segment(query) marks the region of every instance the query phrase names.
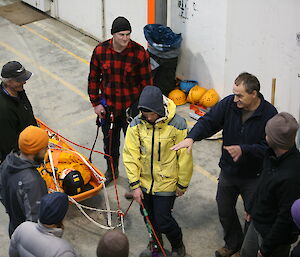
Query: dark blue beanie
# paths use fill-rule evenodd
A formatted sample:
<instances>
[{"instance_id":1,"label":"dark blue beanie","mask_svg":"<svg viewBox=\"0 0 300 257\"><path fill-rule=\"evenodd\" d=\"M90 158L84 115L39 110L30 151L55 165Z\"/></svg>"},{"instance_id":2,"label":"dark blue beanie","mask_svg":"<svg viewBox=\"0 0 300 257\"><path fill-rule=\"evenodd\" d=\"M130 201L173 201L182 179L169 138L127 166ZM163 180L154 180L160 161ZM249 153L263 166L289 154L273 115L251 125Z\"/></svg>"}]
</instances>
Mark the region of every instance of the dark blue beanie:
<instances>
[{"instance_id":1,"label":"dark blue beanie","mask_svg":"<svg viewBox=\"0 0 300 257\"><path fill-rule=\"evenodd\" d=\"M60 223L64 218L67 212L68 208L68 198L67 194L59 192L55 192L46 195L42 197L40 205L40 209L39 220L42 224L51 225Z\"/></svg>"}]
</instances>

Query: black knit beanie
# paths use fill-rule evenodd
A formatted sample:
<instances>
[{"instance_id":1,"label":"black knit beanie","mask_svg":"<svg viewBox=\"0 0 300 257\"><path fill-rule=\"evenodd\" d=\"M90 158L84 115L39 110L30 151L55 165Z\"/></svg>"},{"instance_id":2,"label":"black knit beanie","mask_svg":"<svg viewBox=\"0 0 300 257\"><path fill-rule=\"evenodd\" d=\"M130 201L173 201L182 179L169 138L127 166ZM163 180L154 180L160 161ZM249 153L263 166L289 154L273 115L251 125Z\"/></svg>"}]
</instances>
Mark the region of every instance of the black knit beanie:
<instances>
[{"instance_id":1,"label":"black knit beanie","mask_svg":"<svg viewBox=\"0 0 300 257\"><path fill-rule=\"evenodd\" d=\"M111 34L112 34L122 31L130 31L130 32L132 31L130 23L125 17L120 16L118 17L113 21L111 30Z\"/></svg>"}]
</instances>

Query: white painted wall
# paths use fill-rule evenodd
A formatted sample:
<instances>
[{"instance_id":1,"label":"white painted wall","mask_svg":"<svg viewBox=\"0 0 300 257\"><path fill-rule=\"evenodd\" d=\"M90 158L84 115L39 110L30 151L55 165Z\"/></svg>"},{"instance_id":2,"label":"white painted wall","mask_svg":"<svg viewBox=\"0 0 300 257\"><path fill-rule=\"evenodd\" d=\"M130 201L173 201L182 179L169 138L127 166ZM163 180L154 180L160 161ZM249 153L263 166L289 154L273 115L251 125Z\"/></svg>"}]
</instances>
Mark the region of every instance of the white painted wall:
<instances>
[{"instance_id":1,"label":"white painted wall","mask_svg":"<svg viewBox=\"0 0 300 257\"><path fill-rule=\"evenodd\" d=\"M84 1L80 0L55 0L52 15L60 19L85 32L99 40L103 41L111 37L111 25L114 19L119 16L124 16L130 21L132 28L132 39L146 47L146 41L143 32L143 28L147 23L147 0L130 0L126 1L122 0L112 0L114 1L106 0L88 0ZM102 3L104 3L104 30L102 29L103 25L103 14Z\"/></svg>"},{"instance_id":2,"label":"white painted wall","mask_svg":"<svg viewBox=\"0 0 300 257\"><path fill-rule=\"evenodd\" d=\"M300 17L298 13L300 9L300 0L294 0L210 0L168 0L168 25L177 33L183 34L182 52L179 59L177 74L180 78L198 80L202 86L209 88L214 87L221 97L231 93L233 81L240 72L247 71L257 76L261 83L262 87L261 91L268 101L271 96L271 84L272 78L277 78L275 105L279 111L288 111L299 119L300 115L299 97L300 93L300 42L296 42L296 34L300 32ZM125 16L130 20L133 30L131 38L146 47L146 41L143 34L143 28L147 21L147 0L104 0L105 15L104 20L104 32L102 28L102 0L54 0L56 16L78 28L99 39L103 40L111 37L110 32L112 21L118 16ZM178 7L178 2L182 3L182 8Z\"/></svg>"},{"instance_id":3,"label":"white painted wall","mask_svg":"<svg viewBox=\"0 0 300 257\"><path fill-rule=\"evenodd\" d=\"M221 0L183 0L183 12L178 6L178 1L169 0L168 13L171 17L168 17L168 24L175 33L182 33L183 38L182 49L177 70L177 74L179 78L198 80L203 87L210 88L214 87L220 95L223 95L224 84L225 46L227 11L227 1Z\"/></svg>"},{"instance_id":4,"label":"white painted wall","mask_svg":"<svg viewBox=\"0 0 300 257\"><path fill-rule=\"evenodd\" d=\"M146 41L144 37L143 31L143 27L147 24L147 6L148 0L116 0L110 1L112 0L105 0L105 18L106 38L111 38L111 25L114 19L119 16L123 16L127 18L131 23L132 31L131 39L146 47Z\"/></svg>"},{"instance_id":5,"label":"white painted wall","mask_svg":"<svg viewBox=\"0 0 300 257\"><path fill-rule=\"evenodd\" d=\"M102 28L102 9L101 0L56 0L54 4L56 5L55 10L56 14L54 15L61 20L66 22L79 29L93 36L98 39L101 39L102 35L101 26Z\"/></svg>"},{"instance_id":6,"label":"white painted wall","mask_svg":"<svg viewBox=\"0 0 300 257\"><path fill-rule=\"evenodd\" d=\"M300 15L299 17L300 4L300 0L266 0L262 1L258 0L228 0L228 15L226 39L225 90L226 94L230 92L232 83L237 74L243 71L247 71L254 74L259 78L262 88L262 92L268 101L271 97L271 88L272 78L276 78L277 82L275 104L279 111L287 111L291 113L299 119L300 78L298 76L300 73L300 42L296 42L296 33L300 31Z\"/></svg>"}]
</instances>

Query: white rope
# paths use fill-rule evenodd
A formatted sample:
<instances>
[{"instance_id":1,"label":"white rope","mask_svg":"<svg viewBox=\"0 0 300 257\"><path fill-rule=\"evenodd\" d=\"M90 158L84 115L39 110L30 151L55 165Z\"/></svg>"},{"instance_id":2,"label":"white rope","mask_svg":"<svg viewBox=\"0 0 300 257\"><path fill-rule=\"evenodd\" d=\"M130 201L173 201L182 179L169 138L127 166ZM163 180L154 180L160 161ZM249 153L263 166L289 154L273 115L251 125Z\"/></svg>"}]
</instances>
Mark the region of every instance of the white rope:
<instances>
[{"instance_id":1,"label":"white rope","mask_svg":"<svg viewBox=\"0 0 300 257\"><path fill-rule=\"evenodd\" d=\"M57 191L60 192L56 178L55 168L54 165L51 151L52 150L48 149L48 153L51 169L52 169L53 177L56 188Z\"/></svg>"},{"instance_id":2,"label":"white rope","mask_svg":"<svg viewBox=\"0 0 300 257\"><path fill-rule=\"evenodd\" d=\"M77 202L82 208L94 211L103 212L104 212L118 213L118 211L114 211L112 210L110 211L102 209L95 208L83 205Z\"/></svg>"},{"instance_id":3,"label":"white rope","mask_svg":"<svg viewBox=\"0 0 300 257\"><path fill-rule=\"evenodd\" d=\"M97 172L86 160L81 154L75 151L70 151L78 155L94 174L97 177L99 182L102 183L104 191L104 197L107 210L108 210L107 215L108 221L108 225L110 226L112 225L111 210L109 202L109 200L107 192L105 185L105 178L101 177ZM100 177L101 180L99 180Z\"/></svg>"},{"instance_id":4,"label":"white rope","mask_svg":"<svg viewBox=\"0 0 300 257\"><path fill-rule=\"evenodd\" d=\"M90 221L98 227L103 228L101 229L111 230L115 228L116 227L109 226L111 225L107 226L101 225L101 224L97 222L86 213L83 209L80 204L79 204L71 197L69 197L69 200L74 203L84 216Z\"/></svg>"},{"instance_id":5,"label":"white rope","mask_svg":"<svg viewBox=\"0 0 300 257\"><path fill-rule=\"evenodd\" d=\"M96 221L87 214L83 209L89 209L94 211L103 212L107 212L107 210L104 210L90 207L83 205L79 203L74 199L72 197L68 196L69 201L73 203L86 218L98 227L103 229L110 230L114 229L117 227L123 226L121 224L117 224L115 227L111 226L107 226L103 225ZM49 190L52 192L56 192L55 190L51 189ZM118 213L118 211L110 211L113 213Z\"/></svg>"},{"instance_id":6,"label":"white rope","mask_svg":"<svg viewBox=\"0 0 300 257\"><path fill-rule=\"evenodd\" d=\"M120 217L122 229L122 231L125 235L124 219L123 215L122 214Z\"/></svg>"},{"instance_id":7,"label":"white rope","mask_svg":"<svg viewBox=\"0 0 300 257\"><path fill-rule=\"evenodd\" d=\"M112 219L111 214L112 212L110 206L108 195L104 181L105 183L106 178L99 175L97 171L93 168L81 154L75 151L69 149L61 148L56 149L62 151L62 150L71 152L79 156L89 169L92 171L99 183L102 183L104 191L104 197L107 210L107 216L108 224L111 228L112 224ZM74 200L73 197L72 199ZM51 161L50 162L51 164Z\"/></svg>"}]
</instances>

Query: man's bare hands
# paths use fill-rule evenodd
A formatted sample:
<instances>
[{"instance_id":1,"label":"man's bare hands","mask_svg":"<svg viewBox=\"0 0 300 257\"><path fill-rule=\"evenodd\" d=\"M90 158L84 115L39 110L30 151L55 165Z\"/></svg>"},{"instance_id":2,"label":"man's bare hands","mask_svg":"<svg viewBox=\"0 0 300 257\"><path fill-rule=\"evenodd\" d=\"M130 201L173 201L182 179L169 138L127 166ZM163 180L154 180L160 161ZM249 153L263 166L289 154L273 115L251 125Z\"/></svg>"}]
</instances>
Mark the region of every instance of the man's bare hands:
<instances>
[{"instance_id":1,"label":"man's bare hands","mask_svg":"<svg viewBox=\"0 0 300 257\"><path fill-rule=\"evenodd\" d=\"M187 138L185 139L179 143L170 148L170 150L175 150L175 151L179 150L183 148L187 148L189 153L192 149L192 146L194 142L195 141L191 138Z\"/></svg>"},{"instance_id":2,"label":"man's bare hands","mask_svg":"<svg viewBox=\"0 0 300 257\"><path fill-rule=\"evenodd\" d=\"M179 197L183 195L184 195L185 192L180 190L180 189L177 188L176 191L176 196Z\"/></svg>"},{"instance_id":3,"label":"man's bare hands","mask_svg":"<svg viewBox=\"0 0 300 257\"><path fill-rule=\"evenodd\" d=\"M252 221L251 220L251 215L246 212L245 213L245 220L248 222Z\"/></svg>"},{"instance_id":4,"label":"man's bare hands","mask_svg":"<svg viewBox=\"0 0 300 257\"><path fill-rule=\"evenodd\" d=\"M144 199L143 193L141 189L142 188L137 188L133 190L133 199L138 203L141 205L142 201L142 199Z\"/></svg>"},{"instance_id":5,"label":"man's bare hands","mask_svg":"<svg viewBox=\"0 0 300 257\"><path fill-rule=\"evenodd\" d=\"M260 249L257 254L257 257L264 257L261 252Z\"/></svg>"},{"instance_id":6,"label":"man's bare hands","mask_svg":"<svg viewBox=\"0 0 300 257\"><path fill-rule=\"evenodd\" d=\"M237 160L241 157L242 153L241 147L238 145L234 145L230 146L224 146L223 148L228 151L228 152L231 156L232 157L234 162L239 161Z\"/></svg>"},{"instance_id":7,"label":"man's bare hands","mask_svg":"<svg viewBox=\"0 0 300 257\"><path fill-rule=\"evenodd\" d=\"M94 112L101 118L105 118L106 112L106 111L103 105L100 104L94 107Z\"/></svg>"}]
</instances>

